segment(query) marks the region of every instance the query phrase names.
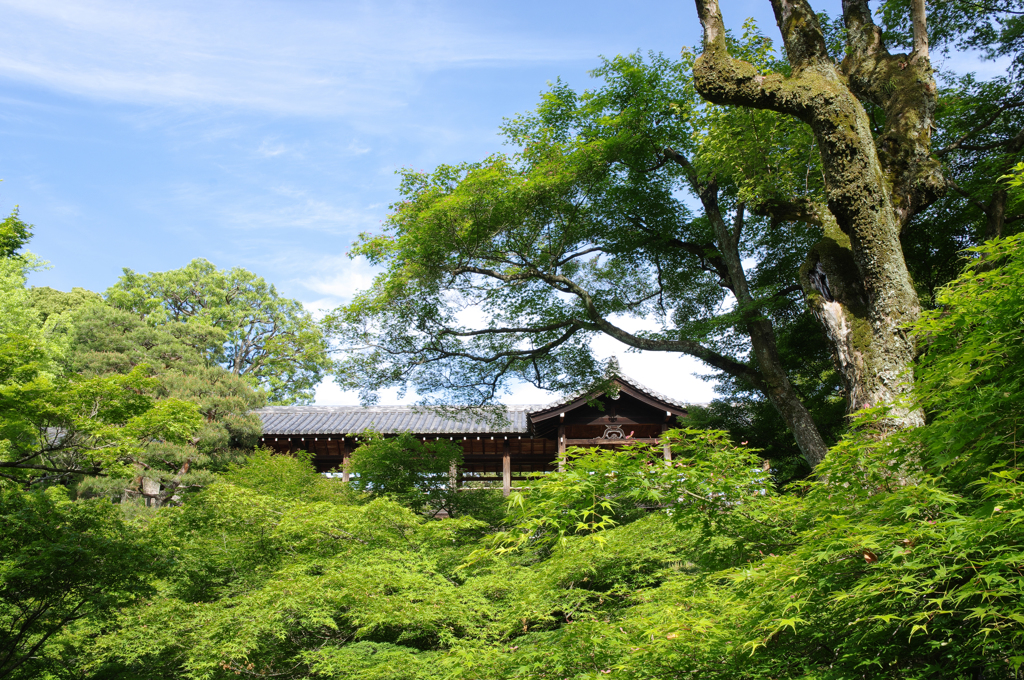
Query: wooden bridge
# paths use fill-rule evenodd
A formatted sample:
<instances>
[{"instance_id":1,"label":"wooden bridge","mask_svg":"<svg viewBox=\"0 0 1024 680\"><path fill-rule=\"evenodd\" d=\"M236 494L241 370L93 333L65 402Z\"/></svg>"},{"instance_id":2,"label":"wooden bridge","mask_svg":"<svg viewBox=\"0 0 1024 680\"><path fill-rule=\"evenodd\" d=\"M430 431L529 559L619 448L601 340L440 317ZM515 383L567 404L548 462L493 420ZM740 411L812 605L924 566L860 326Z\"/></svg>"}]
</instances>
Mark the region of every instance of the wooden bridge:
<instances>
[{"instance_id":1,"label":"wooden bridge","mask_svg":"<svg viewBox=\"0 0 1024 680\"><path fill-rule=\"evenodd\" d=\"M657 444L663 432L687 417L687 405L653 391L625 376L612 377L615 389L585 392L547 405L506 406L503 413L481 408L389 406L373 407L333 406L293 406L267 407L256 411L263 421L262 445L283 453L310 451L317 469L322 472L338 470L347 481L346 463L349 455L370 432L383 435L408 432L426 441L445 438L462 444L465 462L458 472L459 481L500 481L507 496L514 482L528 479L525 474L558 470L568 447L618 446L630 441ZM665 457L670 457L668 446L664 447Z\"/></svg>"}]
</instances>

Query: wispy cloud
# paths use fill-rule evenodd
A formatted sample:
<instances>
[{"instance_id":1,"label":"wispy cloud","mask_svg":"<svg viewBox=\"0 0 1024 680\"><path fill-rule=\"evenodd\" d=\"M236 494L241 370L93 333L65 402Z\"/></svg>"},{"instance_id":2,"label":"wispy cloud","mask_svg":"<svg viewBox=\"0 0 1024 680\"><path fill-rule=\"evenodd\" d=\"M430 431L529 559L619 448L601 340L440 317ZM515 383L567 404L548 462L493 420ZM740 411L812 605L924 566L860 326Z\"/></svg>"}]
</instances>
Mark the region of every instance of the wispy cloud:
<instances>
[{"instance_id":1,"label":"wispy cloud","mask_svg":"<svg viewBox=\"0 0 1024 680\"><path fill-rule=\"evenodd\" d=\"M349 153L353 155L362 155L371 151L371 147L357 143L357 140L352 140L345 150Z\"/></svg>"},{"instance_id":2,"label":"wispy cloud","mask_svg":"<svg viewBox=\"0 0 1024 680\"><path fill-rule=\"evenodd\" d=\"M273 139L263 139L256 151L256 155L263 158L272 158L288 154L293 154L297 153L297 148L277 141Z\"/></svg>"},{"instance_id":3,"label":"wispy cloud","mask_svg":"<svg viewBox=\"0 0 1024 680\"><path fill-rule=\"evenodd\" d=\"M323 257L309 264L306 276L300 278L295 282L324 297L315 302L320 309L326 306L333 307L351 300L356 292L370 288L374 278L380 270L372 266L361 257L351 259L344 255Z\"/></svg>"},{"instance_id":4,"label":"wispy cloud","mask_svg":"<svg viewBox=\"0 0 1024 680\"><path fill-rule=\"evenodd\" d=\"M5 15L0 34L4 47L0 60L0 76L40 84L59 91L103 99L150 105L212 105L256 109L285 114L330 116L374 108L401 107L418 73L452 66L590 57L589 53L558 42L505 34L464 25L422 3L394 2L316 4L260 0L174 3L172 10L162 3L116 0L0 0Z\"/></svg>"},{"instance_id":5,"label":"wispy cloud","mask_svg":"<svg viewBox=\"0 0 1024 680\"><path fill-rule=\"evenodd\" d=\"M182 182L169 191L169 204L194 213L204 213L223 228L234 231L248 232L269 231L281 235L297 229L331 235L348 237L377 226L381 216L380 207L364 206L341 197L327 198L310 189L292 184L280 184L266 188L261 195L251 195L233 188L221 189L193 182Z\"/></svg>"}]
</instances>

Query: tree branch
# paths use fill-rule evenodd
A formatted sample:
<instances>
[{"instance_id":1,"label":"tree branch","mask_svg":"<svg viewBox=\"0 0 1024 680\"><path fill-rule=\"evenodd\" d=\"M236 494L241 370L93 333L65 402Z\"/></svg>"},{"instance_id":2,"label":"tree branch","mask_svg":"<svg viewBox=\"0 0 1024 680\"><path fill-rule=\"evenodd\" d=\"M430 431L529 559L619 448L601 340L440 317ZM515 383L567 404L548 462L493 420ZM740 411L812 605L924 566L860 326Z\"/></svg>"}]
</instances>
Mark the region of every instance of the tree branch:
<instances>
[{"instance_id":1,"label":"tree branch","mask_svg":"<svg viewBox=\"0 0 1024 680\"><path fill-rule=\"evenodd\" d=\"M817 19L817 15L806 0L771 0L777 23L782 33L788 59L795 70L800 70L816 66L821 62L831 62L823 34Z\"/></svg>"},{"instance_id":2,"label":"tree branch","mask_svg":"<svg viewBox=\"0 0 1024 680\"><path fill-rule=\"evenodd\" d=\"M929 44L927 32L926 9L926 0L912 0L912 5L911 12L912 16L913 38L913 49L911 61L928 61L929 57Z\"/></svg>"},{"instance_id":3,"label":"tree branch","mask_svg":"<svg viewBox=\"0 0 1024 680\"><path fill-rule=\"evenodd\" d=\"M828 210L821 204L806 198L796 198L791 200L769 199L760 203L751 209L754 214L759 216L768 217L774 222L796 222L812 224L819 226L824 226L826 219L823 214Z\"/></svg>"},{"instance_id":4,"label":"tree branch","mask_svg":"<svg viewBox=\"0 0 1024 680\"><path fill-rule=\"evenodd\" d=\"M935 152L935 156L945 156L957 149L986 151L1002 145L1011 144L1022 137L1024 130L1009 140L1003 140L981 147L976 146L970 147L964 146L964 142L983 131L998 120L1005 112L1024 105L1024 100L1015 100L1007 103L999 107L992 115L950 144Z\"/></svg>"},{"instance_id":5,"label":"tree branch","mask_svg":"<svg viewBox=\"0 0 1024 680\"><path fill-rule=\"evenodd\" d=\"M537 333L565 328L575 324L577 321L568 321L542 326L511 328L481 329L483 330L461 332L445 329L441 330L440 334L461 337L467 337L491 334L533 333Z\"/></svg>"}]
</instances>

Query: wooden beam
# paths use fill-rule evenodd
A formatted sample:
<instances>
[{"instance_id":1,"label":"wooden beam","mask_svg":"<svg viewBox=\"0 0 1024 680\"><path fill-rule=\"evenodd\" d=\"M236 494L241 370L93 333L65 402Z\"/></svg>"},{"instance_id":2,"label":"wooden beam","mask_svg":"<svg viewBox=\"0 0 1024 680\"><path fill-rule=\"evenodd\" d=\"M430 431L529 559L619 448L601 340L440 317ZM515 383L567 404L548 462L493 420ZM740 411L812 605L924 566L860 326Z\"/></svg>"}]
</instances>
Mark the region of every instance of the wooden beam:
<instances>
[{"instance_id":1,"label":"wooden beam","mask_svg":"<svg viewBox=\"0 0 1024 680\"><path fill-rule=\"evenodd\" d=\"M558 471L563 473L566 447L564 419L564 412L560 417L562 422L559 424L557 432L558 456Z\"/></svg>"},{"instance_id":2,"label":"wooden beam","mask_svg":"<svg viewBox=\"0 0 1024 680\"><path fill-rule=\"evenodd\" d=\"M350 457L347 445L344 437L341 441L342 465L342 482L349 482L350 480L349 463Z\"/></svg>"},{"instance_id":3,"label":"wooden beam","mask_svg":"<svg viewBox=\"0 0 1024 680\"><path fill-rule=\"evenodd\" d=\"M603 392L591 393L581 396L570 402L555 405L545 410L529 414L530 421L535 424L542 421L559 416L560 420L564 419L564 414L585 404L590 400L602 396ZM669 404L640 391L620 380L615 380L618 386L618 391L659 410L669 410L675 415L684 417L688 415L687 411L673 404Z\"/></svg>"},{"instance_id":4,"label":"wooden beam","mask_svg":"<svg viewBox=\"0 0 1024 680\"><path fill-rule=\"evenodd\" d=\"M504 442L503 451L502 471L503 483L503 495L507 497L510 495L511 489L511 465L510 444L507 438Z\"/></svg>"},{"instance_id":5,"label":"wooden beam","mask_svg":"<svg viewBox=\"0 0 1024 680\"><path fill-rule=\"evenodd\" d=\"M612 439L593 438L591 439L565 439L565 446L592 446L620 444L639 443L657 444L660 440L657 438L630 438L626 439L622 438Z\"/></svg>"}]
</instances>

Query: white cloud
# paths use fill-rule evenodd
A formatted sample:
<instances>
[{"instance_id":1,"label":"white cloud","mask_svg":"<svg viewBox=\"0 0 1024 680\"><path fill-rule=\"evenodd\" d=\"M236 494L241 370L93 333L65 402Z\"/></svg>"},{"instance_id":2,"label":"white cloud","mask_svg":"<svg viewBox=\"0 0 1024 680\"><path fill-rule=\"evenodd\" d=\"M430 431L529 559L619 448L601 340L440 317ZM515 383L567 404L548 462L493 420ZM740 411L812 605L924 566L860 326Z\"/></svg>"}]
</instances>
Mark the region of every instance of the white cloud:
<instances>
[{"instance_id":1,"label":"white cloud","mask_svg":"<svg viewBox=\"0 0 1024 680\"><path fill-rule=\"evenodd\" d=\"M346 148L347 152L353 155L361 155L370 152L372 149L369 147L364 145L358 144L356 140L352 140Z\"/></svg>"},{"instance_id":2,"label":"white cloud","mask_svg":"<svg viewBox=\"0 0 1024 680\"><path fill-rule=\"evenodd\" d=\"M346 256L326 256L308 263L306 270L309 274L295 282L323 297L315 304L333 307L350 300L356 292L369 288L375 275L381 270L372 266L361 256L351 260Z\"/></svg>"},{"instance_id":3,"label":"white cloud","mask_svg":"<svg viewBox=\"0 0 1024 680\"><path fill-rule=\"evenodd\" d=\"M285 230L302 229L329 235L344 235L347 243L354 234L374 228L380 223L380 208L366 207L344 200L329 200L304 187L284 183L266 188L261 194L248 193L236 187L220 189L215 186L189 181L179 183L168 189L164 204L168 202L177 209L215 217L217 224L223 228L242 231L260 231L281 233ZM304 263L298 263L300 271L305 271Z\"/></svg>"},{"instance_id":4,"label":"white cloud","mask_svg":"<svg viewBox=\"0 0 1024 680\"><path fill-rule=\"evenodd\" d=\"M328 379L317 386L315 394L315 405L350 406L359 405L359 399L358 392L351 390L342 390L333 379ZM411 405L417 401L417 395L408 392L403 398L399 398L397 389L389 389L381 391L378 403L382 405Z\"/></svg>"},{"instance_id":5,"label":"white cloud","mask_svg":"<svg viewBox=\"0 0 1024 680\"><path fill-rule=\"evenodd\" d=\"M297 152L295 148L268 138L261 141L260 145L256 150L256 155L265 158L272 158L288 154L293 154Z\"/></svg>"},{"instance_id":6,"label":"white cloud","mask_svg":"<svg viewBox=\"0 0 1024 680\"><path fill-rule=\"evenodd\" d=\"M163 3L120 0L0 0L5 15L0 37L5 47L0 58L0 76L39 84L76 95L148 105L213 105L263 110L276 113L325 116L401 107L416 83L418 73L453 66L591 57L589 52L554 41L541 42L527 35L507 35L461 24L420 3L395 2L314 4L265 0L198 2Z\"/></svg>"}]
</instances>

